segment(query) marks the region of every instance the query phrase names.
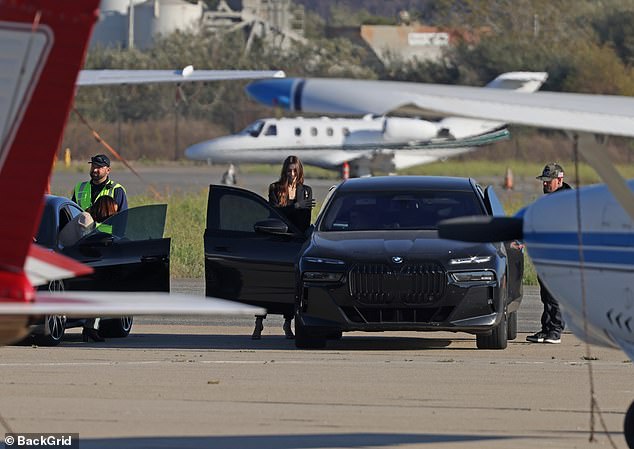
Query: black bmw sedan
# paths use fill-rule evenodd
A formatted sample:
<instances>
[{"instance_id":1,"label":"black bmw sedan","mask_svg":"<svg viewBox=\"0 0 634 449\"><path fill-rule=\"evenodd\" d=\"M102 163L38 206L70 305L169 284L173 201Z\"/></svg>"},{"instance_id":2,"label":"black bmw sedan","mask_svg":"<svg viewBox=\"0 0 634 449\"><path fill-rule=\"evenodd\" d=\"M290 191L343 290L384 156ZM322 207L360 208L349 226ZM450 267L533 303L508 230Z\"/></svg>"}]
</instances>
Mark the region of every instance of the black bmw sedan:
<instances>
[{"instance_id":1,"label":"black bmw sedan","mask_svg":"<svg viewBox=\"0 0 634 449\"><path fill-rule=\"evenodd\" d=\"M295 312L296 346L300 348L323 348L328 338L337 338L346 331L455 331L475 334L478 349L504 349L517 332L517 313L522 296L523 253L510 243L474 244L438 238L437 223L445 219L473 215L503 215L504 211L491 187L483 189L471 178L391 176L353 179L343 182L331 190L313 226L305 234L298 231L256 194L238 188L210 186L205 246L206 294L264 306L272 313L287 313L292 308Z\"/></svg>"}]
</instances>

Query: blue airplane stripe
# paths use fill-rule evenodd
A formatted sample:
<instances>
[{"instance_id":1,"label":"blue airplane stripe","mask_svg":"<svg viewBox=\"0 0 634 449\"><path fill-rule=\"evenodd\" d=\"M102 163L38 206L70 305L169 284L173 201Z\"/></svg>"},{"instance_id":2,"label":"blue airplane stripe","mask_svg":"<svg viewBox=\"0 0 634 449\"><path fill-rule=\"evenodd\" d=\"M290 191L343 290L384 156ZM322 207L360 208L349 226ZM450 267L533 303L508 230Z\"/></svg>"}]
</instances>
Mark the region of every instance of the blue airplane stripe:
<instances>
[{"instance_id":1,"label":"blue airplane stripe","mask_svg":"<svg viewBox=\"0 0 634 449\"><path fill-rule=\"evenodd\" d=\"M634 247L634 233L624 233L602 232L588 233L584 232L582 235L582 244L590 246L605 246L628 247ZM551 232L547 233L543 232L524 232L524 239L526 243L552 244L563 245L578 245L578 234L575 232Z\"/></svg>"},{"instance_id":2,"label":"blue airplane stripe","mask_svg":"<svg viewBox=\"0 0 634 449\"><path fill-rule=\"evenodd\" d=\"M583 263L594 264L634 265L634 252L629 250L605 249L607 250L595 249L584 249L583 254ZM532 259L542 259L554 261L563 261L579 263L580 258L578 248L562 248L532 247L529 246L529 253Z\"/></svg>"}]
</instances>

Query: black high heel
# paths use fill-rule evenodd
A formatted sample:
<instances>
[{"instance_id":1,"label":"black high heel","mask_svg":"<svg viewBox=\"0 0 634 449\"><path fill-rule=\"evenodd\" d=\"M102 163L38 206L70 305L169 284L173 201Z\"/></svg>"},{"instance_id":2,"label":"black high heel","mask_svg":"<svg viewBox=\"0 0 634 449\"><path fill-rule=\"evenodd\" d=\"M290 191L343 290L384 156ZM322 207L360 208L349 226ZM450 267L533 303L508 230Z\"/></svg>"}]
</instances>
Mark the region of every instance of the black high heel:
<instances>
[{"instance_id":1,"label":"black high heel","mask_svg":"<svg viewBox=\"0 0 634 449\"><path fill-rule=\"evenodd\" d=\"M290 319L285 319L285 321L283 327L286 339L294 339L295 337L291 327L291 324L292 318Z\"/></svg>"},{"instance_id":2,"label":"black high heel","mask_svg":"<svg viewBox=\"0 0 634 449\"><path fill-rule=\"evenodd\" d=\"M263 318L261 317L256 317L255 326L253 333L251 337L253 340L257 340L261 339L261 334L263 330Z\"/></svg>"}]
</instances>

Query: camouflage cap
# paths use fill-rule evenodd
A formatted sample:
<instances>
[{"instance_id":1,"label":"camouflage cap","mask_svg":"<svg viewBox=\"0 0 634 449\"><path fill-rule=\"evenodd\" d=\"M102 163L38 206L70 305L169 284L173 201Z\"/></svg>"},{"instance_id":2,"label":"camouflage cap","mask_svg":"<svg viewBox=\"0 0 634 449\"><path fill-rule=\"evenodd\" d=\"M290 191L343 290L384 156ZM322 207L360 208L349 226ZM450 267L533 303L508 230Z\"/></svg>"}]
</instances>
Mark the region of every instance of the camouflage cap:
<instances>
[{"instance_id":1,"label":"camouflage cap","mask_svg":"<svg viewBox=\"0 0 634 449\"><path fill-rule=\"evenodd\" d=\"M89 163L97 167L110 167L110 160L106 155L102 154L98 154L98 155L92 157Z\"/></svg>"},{"instance_id":2,"label":"camouflage cap","mask_svg":"<svg viewBox=\"0 0 634 449\"><path fill-rule=\"evenodd\" d=\"M564 170L559 164L555 163L550 163L545 166L543 170L541 175L536 177L536 179L544 181L549 181L553 179L560 178L564 178Z\"/></svg>"}]
</instances>

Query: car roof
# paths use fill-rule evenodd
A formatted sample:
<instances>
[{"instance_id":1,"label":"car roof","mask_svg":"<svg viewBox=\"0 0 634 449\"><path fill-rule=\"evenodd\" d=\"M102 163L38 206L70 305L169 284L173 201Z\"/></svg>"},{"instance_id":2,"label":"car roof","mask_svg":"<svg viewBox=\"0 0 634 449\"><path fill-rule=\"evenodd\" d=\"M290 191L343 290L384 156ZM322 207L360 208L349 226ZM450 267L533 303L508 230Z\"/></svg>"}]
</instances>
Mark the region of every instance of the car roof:
<instances>
[{"instance_id":1,"label":"car roof","mask_svg":"<svg viewBox=\"0 0 634 449\"><path fill-rule=\"evenodd\" d=\"M48 194L46 194L45 197L45 204L53 206L54 205L59 205L70 202L71 203L75 204L70 199L65 197Z\"/></svg>"},{"instance_id":2,"label":"car roof","mask_svg":"<svg viewBox=\"0 0 634 449\"><path fill-rule=\"evenodd\" d=\"M413 190L442 190L473 191L476 182L471 178L440 176L378 176L376 177L369 177L349 179L343 182L338 189L341 192L368 191Z\"/></svg>"}]
</instances>

